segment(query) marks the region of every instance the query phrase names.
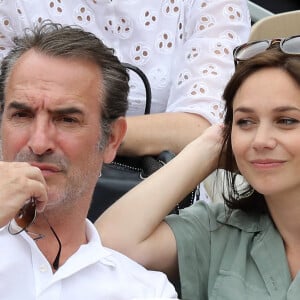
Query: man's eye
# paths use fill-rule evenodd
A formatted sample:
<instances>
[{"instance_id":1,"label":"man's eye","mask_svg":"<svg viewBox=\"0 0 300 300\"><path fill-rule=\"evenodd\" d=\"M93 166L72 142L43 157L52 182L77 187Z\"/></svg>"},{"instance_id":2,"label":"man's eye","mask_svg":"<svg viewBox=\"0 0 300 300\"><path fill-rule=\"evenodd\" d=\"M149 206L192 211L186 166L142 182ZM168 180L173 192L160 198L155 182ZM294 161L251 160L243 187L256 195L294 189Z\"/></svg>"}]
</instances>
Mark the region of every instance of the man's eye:
<instances>
[{"instance_id":1,"label":"man's eye","mask_svg":"<svg viewBox=\"0 0 300 300\"><path fill-rule=\"evenodd\" d=\"M19 112L14 112L11 116L11 118L17 119L18 118L31 118L32 116L33 115L29 113L24 111L17 111Z\"/></svg>"},{"instance_id":2,"label":"man's eye","mask_svg":"<svg viewBox=\"0 0 300 300\"><path fill-rule=\"evenodd\" d=\"M75 124L79 122L77 118L73 117L64 116L62 117L57 118L57 121L60 122L64 123L73 124L71 123Z\"/></svg>"},{"instance_id":3,"label":"man's eye","mask_svg":"<svg viewBox=\"0 0 300 300\"><path fill-rule=\"evenodd\" d=\"M62 121L68 123L72 123L76 122L76 119L68 117L65 117L61 120L64 120Z\"/></svg>"}]
</instances>

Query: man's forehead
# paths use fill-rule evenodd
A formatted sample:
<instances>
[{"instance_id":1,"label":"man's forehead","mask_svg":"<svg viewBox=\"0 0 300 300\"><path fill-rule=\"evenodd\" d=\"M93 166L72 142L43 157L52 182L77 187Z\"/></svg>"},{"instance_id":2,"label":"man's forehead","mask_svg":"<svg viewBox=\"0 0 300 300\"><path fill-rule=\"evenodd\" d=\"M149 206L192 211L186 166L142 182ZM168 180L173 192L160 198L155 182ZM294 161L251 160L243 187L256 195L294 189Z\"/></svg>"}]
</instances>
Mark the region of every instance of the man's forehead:
<instances>
[{"instance_id":1,"label":"man's forehead","mask_svg":"<svg viewBox=\"0 0 300 300\"><path fill-rule=\"evenodd\" d=\"M83 58L58 56L51 56L31 49L21 55L12 68L10 76L8 78L8 82L22 78L23 82L29 82L33 79L35 83L44 87L45 89L54 82L62 82L63 86L65 86L76 81L86 81L97 80L98 86L102 81L102 75L99 67L95 62Z\"/></svg>"},{"instance_id":2,"label":"man's forehead","mask_svg":"<svg viewBox=\"0 0 300 300\"><path fill-rule=\"evenodd\" d=\"M97 72L98 68L94 63L86 64L80 60L71 61L61 58L58 59L46 56L38 57L40 55L33 52L23 54L27 57L20 58L21 61L16 63L11 74L8 79L5 94L6 101L27 101L32 103L42 101L49 104L54 103L93 102L95 98L98 104L101 96L101 74Z\"/></svg>"}]
</instances>

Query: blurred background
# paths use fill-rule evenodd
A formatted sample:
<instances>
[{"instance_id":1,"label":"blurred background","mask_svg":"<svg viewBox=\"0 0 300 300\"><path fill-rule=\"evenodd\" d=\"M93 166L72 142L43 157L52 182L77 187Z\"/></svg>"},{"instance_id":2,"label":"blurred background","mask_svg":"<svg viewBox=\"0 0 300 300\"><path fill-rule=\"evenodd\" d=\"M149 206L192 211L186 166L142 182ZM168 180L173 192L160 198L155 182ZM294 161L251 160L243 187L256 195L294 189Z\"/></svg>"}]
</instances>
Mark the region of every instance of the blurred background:
<instances>
[{"instance_id":1,"label":"blurred background","mask_svg":"<svg viewBox=\"0 0 300 300\"><path fill-rule=\"evenodd\" d=\"M294 10L299 10L300 8L300 0L253 0L251 1L274 13L278 13L283 12Z\"/></svg>"}]
</instances>

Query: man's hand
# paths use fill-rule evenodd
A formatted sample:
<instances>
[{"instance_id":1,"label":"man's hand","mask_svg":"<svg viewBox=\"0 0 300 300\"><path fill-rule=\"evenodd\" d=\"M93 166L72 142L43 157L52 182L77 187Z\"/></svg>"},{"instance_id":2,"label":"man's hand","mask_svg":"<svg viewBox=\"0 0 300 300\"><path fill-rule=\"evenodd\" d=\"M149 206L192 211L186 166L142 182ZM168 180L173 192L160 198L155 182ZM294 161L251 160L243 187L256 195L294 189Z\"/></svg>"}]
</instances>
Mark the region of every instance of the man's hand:
<instances>
[{"instance_id":1,"label":"man's hand","mask_svg":"<svg viewBox=\"0 0 300 300\"><path fill-rule=\"evenodd\" d=\"M32 197L36 198L37 211L40 212L44 210L47 200L47 190L46 183L39 168L31 166L29 163L23 162L5 162L1 161L0 164L0 227L1 227L8 223L17 213L19 209L23 206L26 201Z\"/></svg>"}]
</instances>

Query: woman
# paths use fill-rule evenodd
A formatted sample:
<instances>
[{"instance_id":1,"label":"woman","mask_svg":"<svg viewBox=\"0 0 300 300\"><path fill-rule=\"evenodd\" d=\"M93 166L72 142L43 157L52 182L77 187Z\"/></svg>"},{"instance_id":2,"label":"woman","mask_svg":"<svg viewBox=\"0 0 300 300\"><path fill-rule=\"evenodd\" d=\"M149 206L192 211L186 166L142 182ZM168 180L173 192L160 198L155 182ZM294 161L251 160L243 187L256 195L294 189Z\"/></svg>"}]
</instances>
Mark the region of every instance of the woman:
<instances>
[{"instance_id":1,"label":"woman","mask_svg":"<svg viewBox=\"0 0 300 300\"><path fill-rule=\"evenodd\" d=\"M300 36L272 41L261 41L241 46L234 51L236 71L223 93L226 104L225 127L213 125L201 136L190 144L171 162L122 198L96 222L104 243L125 253L149 268L163 271L173 278L180 276L182 299L207 299L299 299L300 291L300 217L300 181L299 176L300 158ZM195 183L204 179L218 165L220 150L224 148L224 167L230 171L225 182L226 187L225 204L217 204L209 205L199 202L175 215L165 217L170 209ZM247 183L240 187L234 174L243 174Z\"/></svg>"}]
</instances>

